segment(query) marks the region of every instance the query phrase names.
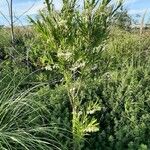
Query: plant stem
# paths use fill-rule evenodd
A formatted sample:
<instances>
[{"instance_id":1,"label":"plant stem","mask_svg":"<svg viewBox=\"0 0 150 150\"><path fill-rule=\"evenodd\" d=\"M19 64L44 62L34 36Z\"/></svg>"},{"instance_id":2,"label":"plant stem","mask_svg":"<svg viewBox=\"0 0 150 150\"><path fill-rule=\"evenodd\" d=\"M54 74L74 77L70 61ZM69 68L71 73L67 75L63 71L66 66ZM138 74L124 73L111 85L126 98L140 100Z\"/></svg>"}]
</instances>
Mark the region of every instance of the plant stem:
<instances>
[{"instance_id":1,"label":"plant stem","mask_svg":"<svg viewBox=\"0 0 150 150\"><path fill-rule=\"evenodd\" d=\"M11 28L11 41L14 46L14 36L15 38L14 33L14 28L13 15L13 0L10 0L10 14Z\"/></svg>"}]
</instances>

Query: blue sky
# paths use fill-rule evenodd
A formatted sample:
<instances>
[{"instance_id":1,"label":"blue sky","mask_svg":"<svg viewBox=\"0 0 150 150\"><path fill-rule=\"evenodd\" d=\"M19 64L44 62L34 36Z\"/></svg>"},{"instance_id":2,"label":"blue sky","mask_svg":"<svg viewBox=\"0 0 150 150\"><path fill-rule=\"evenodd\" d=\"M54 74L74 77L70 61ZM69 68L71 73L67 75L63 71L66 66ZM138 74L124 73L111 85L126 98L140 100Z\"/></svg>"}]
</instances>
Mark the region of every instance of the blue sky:
<instances>
[{"instance_id":1,"label":"blue sky","mask_svg":"<svg viewBox=\"0 0 150 150\"><path fill-rule=\"evenodd\" d=\"M142 14L142 13L146 11L144 10L148 10L150 6L150 0L126 0L125 5L127 9L128 7L129 13L134 15L135 14Z\"/></svg>"},{"instance_id":2,"label":"blue sky","mask_svg":"<svg viewBox=\"0 0 150 150\"><path fill-rule=\"evenodd\" d=\"M22 14L24 14L19 20L16 24L25 24L27 23L26 18L27 15L33 16L38 13L38 10L43 8L43 4L44 0L13 0L14 10L15 16L18 17ZM125 0L125 6L128 10L130 15L134 16L134 15L138 14L142 15L147 9L147 20L146 18L147 22L149 17L150 12L149 7L150 9L150 0ZM4 24L7 25L9 24L7 20L1 15L4 14L8 19L9 21L9 15L6 0L0 0L0 24ZM61 6L60 0L55 0L56 6L59 9ZM25 14L23 13L26 12ZM31 8L33 9L30 9Z\"/></svg>"}]
</instances>

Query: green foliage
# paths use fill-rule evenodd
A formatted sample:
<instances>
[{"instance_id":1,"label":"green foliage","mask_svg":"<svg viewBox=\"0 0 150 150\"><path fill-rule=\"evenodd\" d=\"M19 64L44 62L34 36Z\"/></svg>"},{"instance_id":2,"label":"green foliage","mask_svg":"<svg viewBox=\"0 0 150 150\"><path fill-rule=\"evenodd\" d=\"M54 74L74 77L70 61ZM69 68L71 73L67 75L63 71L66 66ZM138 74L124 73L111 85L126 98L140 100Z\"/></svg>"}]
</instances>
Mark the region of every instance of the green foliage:
<instances>
[{"instance_id":1,"label":"green foliage","mask_svg":"<svg viewBox=\"0 0 150 150\"><path fill-rule=\"evenodd\" d=\"M86 150L114 150L146 150L150 149L150 67L150 43L149 32L140 36L136 33L127 31L114 26L112 19L118 16L117 11L120 5L116 7L111 6L111 0L95 1L83 1L82 10L78 7L76 0L63 1L63 6L61 10L55 10L52 1L46 0L47 9L40 13L38 20L31 20L34 25L26 29L16 28L15 48L10 45L10 35L6 33L10 29L0 29L0 33L2 37L0 44L1 51L0 56L0 70L1 68L0 78L0 149L16 150L23 149L28 150L32 149L43 150L53 150L57 149L66 150L70 149L79 150L81 149ZM124 10L121 13L121 23L124 27L126 21L127 14Z\"/></svg>"},{"instance_id":2,"label":"green foliage","mask_svg":"<svg viewBox=\"0 0 150 150\"><path fill-rule=\"evenodd\" d=\"M102 60L105 61L105 70L94 84L96 86L91 88L90 93L95 93L92 95L98 96L101 103L101 113L98 115L99 117L101 131L98 135L94 134L89 140L92 144L90 148L88 145L87 150L92 148L97 149L115 149L119 150L126 149L149 149L150 145L149 134L150 128L149 119L149 91L150 93L149 84L150 73L149 66L149 58L150 56L148 52L149 46L149 38L143 37L138 37L138 35L131 34L123 31L117 31L117 36L115 35L118 38L111 38L111 42L108 43L107 50L103 52ZM107 63L107 69L106 67Z\"/></svg>"},{"instance_id":3,"label":"green foliage","mask_svg":"<svg viewBox=\"0 0 150 150\"><path fill-rule=\"evenodd\" d=\"M82 149L82 143L86 134L90 132L95 132L99 130L97 120L93 117L89 115L89 111L91 112L99 109L99 103L88 103L84 105L84 109L82 106L82 99L78 98L81 92L85 85L85 81L93 75L92 70L94 66L99 64L99 60L104 46L104 42L107 37L110 20L114 13L120 5L120 3L114 8L108 10L111 0L99 2L95 1L84 1L84 6L82 10L77 9L77 1L75 0L73 1L63 1L63 7L59 12L54 9L53 5L50 1L46 1L47 7L47 13L40 13L41 21L39 18L37 21L31 20L35 25L37 31L39 32L38 37L38 41L42 41L41 42L40 50L42 47L42 55L40 58L40 63L53 73L57 68L58 73L62 75L62 79L61 83L65 85L68 95L71 107L72 107L72 131L74 144L73 145L73 149ZM33 49L33 53L38 55L37 51L41 51L36 47L36 49Z\"/></svg>"}]
</instances>

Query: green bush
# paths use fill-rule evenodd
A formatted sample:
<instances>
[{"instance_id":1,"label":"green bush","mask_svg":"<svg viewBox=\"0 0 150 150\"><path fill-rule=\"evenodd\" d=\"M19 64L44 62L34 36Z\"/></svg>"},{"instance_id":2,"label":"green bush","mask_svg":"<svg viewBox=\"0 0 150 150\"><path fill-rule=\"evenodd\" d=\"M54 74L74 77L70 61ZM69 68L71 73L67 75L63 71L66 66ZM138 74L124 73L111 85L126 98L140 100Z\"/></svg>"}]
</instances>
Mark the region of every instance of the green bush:
<instances>
[{"instance_id":1,"label":"green bush","mask_svg":"<svg viewBox=\"0 0 150 150\"><path fill-rule=\"evenodd\" d=\"M1 71L0 78L0 149L16 150L21 149L49 150L58 149L67 150L71 149L78 150L82 149L85 150L114 150L146 150L150 149L150 67L150 41L149 34L144 34L140 36L136 33L118 29L111 24L116 11L120 6L114 7L110 6L111 0L104 0L99 3L95 1L84 1L83 7L82 11L77 8L76 1L63 1L63 6L60 11L56 11L50 1L46 0L47 9L40 13L38 20L31 20L34 24L28 35L26 30L20 31L19 27L17 33L15 47L12 47L9 42L9 35L5 34L6 40L1 41L0 45L3 49L7 59L0 62L0 67ZM13 60L11 57L7 58L11 49L13 52Z\"/></svg>"},{"instance_id":2,"label":"green bush","mask_svg":"<svg viewBox=\"0 0 150 150\"><path fill-rule=\"evenodd\" d=\"M52 80L54 80L56 76L60 76L59 80L59 84L62 84L66 88L69 102L70 102L71 111L70 112L72 116L70 122L71 120L71 129L73 141L73 150L81 149L83 144L85 135L95 132L99 130L97 121L93 114L101 109L99 102L93 99L84 102L83 105L83 100L80 96L84 88L88 87L85 83L88 79L92 77L96 79L97 76L94 72L94 67L99 65L100 56L102 51L105 46L105 41L108 37L109 25L114 14L121 4L120 1L114 8L110 4L111 0L104 0L100 2L94 1L86 1L82 2L83 6L82 12L78 7L77 0L63 1L63 5L60 11L56 11L52 3L48 0L45 1L47 7L47 11L43 13L42 11L40 14L41 19L35 20L31 19L31 21L35 26L37 33L37 41L34 40L35 43L31 43L33 48L30 55L33 61L39 61L43 67L47 70L49 70ZM36 44L38 42L41 44Z\"/></svg>"}]
</instances>

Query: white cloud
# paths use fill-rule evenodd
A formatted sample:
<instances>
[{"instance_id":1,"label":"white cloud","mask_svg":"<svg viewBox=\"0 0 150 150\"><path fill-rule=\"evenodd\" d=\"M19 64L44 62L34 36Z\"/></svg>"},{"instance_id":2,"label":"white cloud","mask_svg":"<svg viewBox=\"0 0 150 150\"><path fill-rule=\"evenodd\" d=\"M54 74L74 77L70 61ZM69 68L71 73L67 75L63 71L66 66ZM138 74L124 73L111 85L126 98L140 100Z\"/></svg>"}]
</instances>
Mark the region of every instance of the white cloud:
<instances>
[{"instance_id":1,"label":"white cloud","mask_svg":"<svg viewBox=\"0 0 150 150\"><path fill-rule=\"evenodd\" d=\"M130 5L135 3L139 1L140 0L124 0L124 4L126 5Z\"/></svg>"},{"instance_id":2,"label":"white cloud","mask_svg":"<svg viewBox=\"0 0 150 150\"><path fill-rule=\"evenodd\" d=\"M14 7L15 14L18 16L21 14L24 14L22 13L27 12L23 15L28 15L37 14L39 10L41 10L44 6L43 2L40 1L38 2L33 3L35 2L25 2L20 4L16 4Z\"/></svg>"},{"instance_id":3,"label":"white cloud","mask_svg":"<svg viewBox=\"0 0 150 150\"><path fill-rule=\"evenodd\" d=\"M149 10L146 9L132 9L128 11L128 14L133 15L139 14L140 15L144 14L144 13Z\"/></svg>"}]
</instances>

